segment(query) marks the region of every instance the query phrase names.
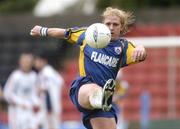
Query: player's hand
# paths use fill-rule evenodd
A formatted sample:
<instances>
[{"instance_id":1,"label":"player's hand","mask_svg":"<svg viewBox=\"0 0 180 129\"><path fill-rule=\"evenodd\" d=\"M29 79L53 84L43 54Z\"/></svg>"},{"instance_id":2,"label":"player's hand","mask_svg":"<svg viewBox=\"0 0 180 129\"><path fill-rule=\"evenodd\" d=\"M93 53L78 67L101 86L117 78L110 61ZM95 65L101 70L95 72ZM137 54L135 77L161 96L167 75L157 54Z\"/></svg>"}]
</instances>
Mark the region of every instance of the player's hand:
<instances>
[{"instance_id":1,"label":"player's hand","mask_svg":"<svg viewBox=\"0 0 180 129\"><path fill-rule=\"evenodd\" d=\"M36 105L37 106L33 106L33 111L34 113L38 113L40 111L40 107Z\"/></svg>"},{"instance_id":2,"label":"player's hand","mask_svg":"<svg viewBox=\"0 0 180 129\"><path fill-rule=\"evenodd\" d=\"M17 104L13 101L12 101L8 103L12 106L16 106Z\"/></svg>"},{"instance_id":3,"label":"player's hand","mask_svg":"<svg viewBox=\"0 0 180 129\"><path fill-rule=\"evenodd\" d=\"M30 35L35 36L41 36L40 31L42 27L42 26L37 25L35 26L31 29Z\"/></svg>"},{"instance_id":4,"label":"player's hand","mask_svg":"<svg viewBox=\"0 0 180 129\"><path fill-rule=\"evenodd\" d=\"M138 45L140 46L136 46L135 50L134 50L132 55L133 61L137 62L145 60L147 53L146 55L146 51L143 45Z\"/></svg>"}]
</instances>

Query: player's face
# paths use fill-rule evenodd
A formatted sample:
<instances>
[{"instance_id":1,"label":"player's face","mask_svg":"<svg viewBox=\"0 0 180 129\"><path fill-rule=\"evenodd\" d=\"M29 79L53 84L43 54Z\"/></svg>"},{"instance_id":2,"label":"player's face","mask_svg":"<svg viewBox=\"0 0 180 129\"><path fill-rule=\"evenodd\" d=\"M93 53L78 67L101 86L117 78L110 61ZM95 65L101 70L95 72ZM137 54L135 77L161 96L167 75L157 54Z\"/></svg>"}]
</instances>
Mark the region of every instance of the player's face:
<instances>
[{"instance_id":1,"label":"player's face","mask_svg":"<svg viewBox=\"0 0 180 129\"><path fill-rule=\"evenodd\" d=\"M21 56L19 62L20 67L24 72L28 72L31 71L33 63L33 56L29 54L25 54Z\"/></svg>"},{"instance_id":2,"label":"player's face","mask_svg":"<svg viewBox=\"0 0 180 129\"><path fill-rule=\"evenodd\" d=\"M120 18L118 16L114 15L111 15L104 18L104 24L107 25L111 32L111 40L115 40L119 38L121 29Z\"/></svg>"},{"instance_id":3,"label":"player's face","mask_svg":"<svg viewBox=\"0 0 180 129\"><path fill-rule=\"evenodd\" d=\"M43 59L36 57L34 61L34 66L37 70L41 70L44 66L45 64Z\"/></svg>"}]
</instances>

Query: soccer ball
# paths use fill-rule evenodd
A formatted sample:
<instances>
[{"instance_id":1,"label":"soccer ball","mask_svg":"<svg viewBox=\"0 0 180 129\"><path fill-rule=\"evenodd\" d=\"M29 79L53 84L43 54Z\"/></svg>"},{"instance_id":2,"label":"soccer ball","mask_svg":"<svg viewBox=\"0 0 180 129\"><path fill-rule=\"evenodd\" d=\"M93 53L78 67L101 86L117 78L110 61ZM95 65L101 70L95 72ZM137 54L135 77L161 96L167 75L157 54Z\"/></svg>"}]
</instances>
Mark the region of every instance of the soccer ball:
<instances>
[{"instance_id":1,"label":"soccer ball","mask_svg":"<svg viewBox=\"0 0 180 129\"><path fill-rule=\"evenodd\" d=\"M106 47L109 43L111 39L111 33L109 29L105 24L99 23L95 23L91 25L87 28L87 29L85 33L85 40L88 45L93 48L102 48Z\"/></svg>"}]
</instances>

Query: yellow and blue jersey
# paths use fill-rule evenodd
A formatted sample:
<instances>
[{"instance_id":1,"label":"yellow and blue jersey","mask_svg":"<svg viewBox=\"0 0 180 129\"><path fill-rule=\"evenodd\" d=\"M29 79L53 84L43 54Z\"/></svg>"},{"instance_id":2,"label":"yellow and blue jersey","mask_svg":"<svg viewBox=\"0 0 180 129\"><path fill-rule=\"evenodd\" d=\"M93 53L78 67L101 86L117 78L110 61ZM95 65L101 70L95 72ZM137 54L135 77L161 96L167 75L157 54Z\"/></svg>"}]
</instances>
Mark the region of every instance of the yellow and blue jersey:
<instances>
[{"instance_id":1,"label":"yellow and blue jersey","mask_svg":"<svg viewBox=\"0 0 180 129\"><path fill-rule=\"evenodd\" d=\"M111 78L115 80L118 72L120 68L124 67L130 64L135 63L132 58L132 53L134 49L134 45L125 39L119 38L119 39L115 41L111 41L105 48L100 49L92 48L86 43L85 38L85 34L86 28L70 28L65 31L65 36L67 40L71 43L76 44L80 47L79 66L79 76L82 77L91 77L94 81L96 83L101 86L103 86L107 80Z\"/></svg>"}]
</instances>

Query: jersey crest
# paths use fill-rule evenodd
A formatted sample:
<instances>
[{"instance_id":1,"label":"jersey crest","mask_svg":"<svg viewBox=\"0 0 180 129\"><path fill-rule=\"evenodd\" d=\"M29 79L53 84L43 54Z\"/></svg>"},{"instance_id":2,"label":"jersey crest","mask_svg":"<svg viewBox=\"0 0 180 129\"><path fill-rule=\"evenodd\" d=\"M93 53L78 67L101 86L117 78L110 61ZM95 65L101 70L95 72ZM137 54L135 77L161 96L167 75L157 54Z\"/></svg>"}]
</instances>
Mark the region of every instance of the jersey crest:
<instances>
[{"instance_id":1,"label":"jersey crest","mask_svg":"<svg viewBox=\"0 0 180 129\"><path fill-rule=\"evenodd\" d=\"M121 54L122 50L122 48L120 47L115 47L114 50L117 54Z\"/></svg>"}]
</instances>

